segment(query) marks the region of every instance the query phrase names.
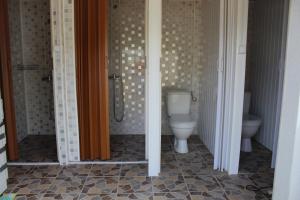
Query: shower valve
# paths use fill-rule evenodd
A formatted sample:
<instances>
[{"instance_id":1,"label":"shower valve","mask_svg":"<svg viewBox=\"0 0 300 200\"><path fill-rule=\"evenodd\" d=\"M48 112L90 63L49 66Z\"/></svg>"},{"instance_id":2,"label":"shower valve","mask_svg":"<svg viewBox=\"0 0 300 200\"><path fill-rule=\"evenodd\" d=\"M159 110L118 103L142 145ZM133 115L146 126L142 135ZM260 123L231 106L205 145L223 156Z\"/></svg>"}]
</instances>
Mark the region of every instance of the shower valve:
<instances>
[{"instance_id":1,"label":"shower valve","mask_svg":"<svg viewBox=\"0 0 300 200\"><path fill-rule=\"evenodd\" d=\"M110 78L108 79L114 79L112 80L120 79L120 76L114 73L108 77Z\"/></svg>"}]
</instances>

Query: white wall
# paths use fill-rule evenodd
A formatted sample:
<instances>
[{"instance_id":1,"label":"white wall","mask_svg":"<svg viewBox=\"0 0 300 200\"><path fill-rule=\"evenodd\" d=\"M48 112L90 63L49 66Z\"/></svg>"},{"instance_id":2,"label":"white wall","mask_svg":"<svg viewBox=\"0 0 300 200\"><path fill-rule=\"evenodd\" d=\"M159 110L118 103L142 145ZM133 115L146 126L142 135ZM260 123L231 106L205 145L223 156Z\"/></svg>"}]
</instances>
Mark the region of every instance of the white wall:
<instances>
[{"instance_id":1,"label":"white wall","mask_svg":"<svg viewBox=\"0 0 300 200\"><path fill-rule=\"evenodd\" d=\"M282 112L280 127L276 166L274 187L273 200L298 200L300 196L300 192L299 188L300 184L300 110L300 80L299 76L300 72L300 58L299 54L300 50L300 0L294 0L289 2L290 4L287 47L285 73L284 80Z\"/></svg>"},{"instance_id":2,"label":"white wall","mask_svg":"<svg viewBox=\"0 0 300 200\"><path fill-rule=\"evenodd\" d=\"M271 150L273 149L274 139L276 132L276 121L278 97L280 86L280 74L283 43L282 42L284 21L284 0L258 0L251 3L250 9L252 14L249 18L252 22L249 27L251 35L248 33L247 71L246 78L246 85L245 89L250 91L252 94L250 110L250 113L257 115L262 119L262 125L256 137L258 141Z\"/></svg>"},{"instance_id":3,"label":"white wall","mask_svg":"<svg viewBox=\"0 0 300 200\"><path fill-rule=\"evenodd\" d=\"M199 109L198 132L202 141L203 141L208 148L212 154L214 154L215 144L216 117L217 113L217 101L218 79L218 73L219 45L219 33L220 11L220 0L206 0L202 2L202 9L203 17L202 15L203 35L203 53L202 60L203 66L201 78L200 82L201 88L200 86L199 105L200 103Z\"/></svg>"}]
</instances>

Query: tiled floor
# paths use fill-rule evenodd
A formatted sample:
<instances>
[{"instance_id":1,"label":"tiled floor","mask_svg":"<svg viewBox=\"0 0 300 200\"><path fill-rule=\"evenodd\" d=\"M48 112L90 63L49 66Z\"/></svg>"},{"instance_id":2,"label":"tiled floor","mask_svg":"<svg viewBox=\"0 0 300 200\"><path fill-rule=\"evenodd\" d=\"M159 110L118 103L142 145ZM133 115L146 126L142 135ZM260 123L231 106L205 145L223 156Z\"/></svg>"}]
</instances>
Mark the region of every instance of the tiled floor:
<instances>
[{"instance_id":1,"label":"tiled floor","mask_svg":"<svg viewBox=\"0 0 300 200\"><path fill-rule=\"evenodd\" d=\"M56 135L32 135L27 137L19 143L20 159L16 162L58 162L57 156L56 141ZM111 149L111 161L145 161L145 135L112 135L110 139Z\"/></svg>"},{"instance_id":2,"label":"tiled floor","mask_svg":"<svg viewBox=\"0 0 300 200\"><path fill-rule=\"evenodd\" d=\"M18 161L19 162L57 162L58 160L57 155L56 140L56 136L54 135L29 135L19 143L19 149L20 157Z\"/></svg>"},{"instance_id":3,"label":"tiled floor","mask_svg":"<svg viewBox=\"0 0 300 200\"><path fill-rule=\"evenodd\" d=\"M160 200L166 199L181 200L189 199L194 200L265 200L269 199L262 191L256 190L262 187L267 186L272 180L267 173L246 172L237 176L230 176L213 170L212 167L213 158L206 148L197 137L192 137L189 142L190 152L184 155L173 152L172 138L166 136L162 138L162 174L158 177L147 177L147 165L143 164L105 165L73 165L65 167L57 166L35 166L9 167L9 187L7 192L13 192L18 194L18 199L85 199L102 200L117 199L121 200L132 199L136 199L145 200L149 199Z\"/></svg>"},{"instance_id":4,"label":"tiled floor","mask_svg":"<svg viewBox=\"0 0 300 200\"><path fill-rule=\"evenodd\" d=\"M145 135L112 135L110 136L111 156L111 160L114 161L144 161L145 159Z\"/></svg>"}]
</instances>

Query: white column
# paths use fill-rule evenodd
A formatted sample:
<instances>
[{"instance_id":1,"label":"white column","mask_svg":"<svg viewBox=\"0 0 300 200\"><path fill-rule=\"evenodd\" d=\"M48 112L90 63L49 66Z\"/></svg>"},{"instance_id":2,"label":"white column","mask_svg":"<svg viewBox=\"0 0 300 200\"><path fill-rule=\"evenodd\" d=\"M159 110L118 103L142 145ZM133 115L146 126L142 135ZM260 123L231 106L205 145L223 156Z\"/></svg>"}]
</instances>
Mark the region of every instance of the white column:
<instances>
[{"instance_id":1,"label":"white column","mask_svg":"<svg viewBox=\"0 0 300 200\"><path fill-rule=\"evenodd\" d=\"M275 179L273 191L273 200L299 200L300 196L300 58L299 54L300 50L300 0L291 0L290 3L289 19L287 48L286 57L285 73L283 91L282 112L279 133L279 138L275 171Z\"/></svg>"},{"instance_id":2,"label":"white column","mask_svg":"<svg viewBox=\"0 0 300 200\"><path fill-rule=\"evenodd\" d=\"M147 145L148 149L146 153L148 158L148 172L149 176L158 176L160 172L161 146L161 78L160 67L161 47L162 11L162 0L146 0L146 40L147 48L146 56L147 63L146 76L146 125Z\"/></svg>"},{"instance_id":3,"label":"white column","mask_svg":"<svg viewBox=\"0 0 300 200\"><path fill-rule=\"evenodd\" d=\"M226 76L225 81L225 94L224 123L222 157L222 169L225 169L230 174L237 174L239 166L240 148L242 124L243 105L245 76L246 60L247 24L248 26L248 0L228 0L226 15L227 15L227 38L226 55L225 72Z\"/></svg>"}]
</instances>

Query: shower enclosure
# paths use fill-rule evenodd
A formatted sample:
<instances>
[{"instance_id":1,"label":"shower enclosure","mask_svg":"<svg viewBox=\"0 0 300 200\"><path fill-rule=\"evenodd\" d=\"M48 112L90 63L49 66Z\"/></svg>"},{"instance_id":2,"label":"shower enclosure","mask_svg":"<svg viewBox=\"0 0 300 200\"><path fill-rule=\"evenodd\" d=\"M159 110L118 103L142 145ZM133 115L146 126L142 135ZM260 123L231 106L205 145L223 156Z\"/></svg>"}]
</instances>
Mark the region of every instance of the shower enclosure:
<instances>
[{"instance_id":1,"label":"shower enclosure","mask_svg":"<svg viewBox=\"0 0 300 200\"><path fill-rule=\"evenodd\" d=\"M51 35L50 22L50 0L8 0L9 25L10 43L12 68L13 90L16 120L17 140L19 147L20 156L19 161L33 161L37 162L46 161L57 161L54 110L54 103L52 77Z\"/></svg>"},{"instance_id":2,"label":"shower enclosure","mask_svg":"<svg viewBox=\"0 0 300 200\"><path fill-rule=\"evenodd\" d=\"M144 127L144 112L145 90L145 17L145 0L139 0L131 1L129 0L110 0L109 3L109 68L110 91L110 134L113 135L115 134L122 135L145 134Z\"/></svg>"}]
</instances>

